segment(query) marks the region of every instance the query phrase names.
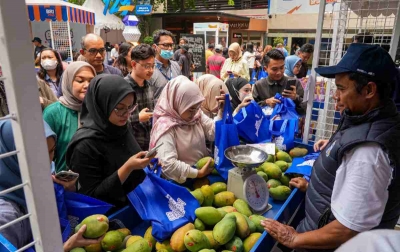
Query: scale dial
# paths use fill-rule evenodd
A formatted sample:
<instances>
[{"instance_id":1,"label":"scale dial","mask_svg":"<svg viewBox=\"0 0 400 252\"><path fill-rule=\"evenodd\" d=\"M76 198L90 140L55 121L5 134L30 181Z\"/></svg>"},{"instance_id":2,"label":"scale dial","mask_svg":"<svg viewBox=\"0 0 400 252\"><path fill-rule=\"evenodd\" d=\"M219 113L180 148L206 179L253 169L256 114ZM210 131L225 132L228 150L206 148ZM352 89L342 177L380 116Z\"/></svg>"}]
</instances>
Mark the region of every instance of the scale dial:
<instances>
[{"instance_id":1,"label":"scale dial","mask_svg":"<svg viewBox=\"0 0 400 252\"><path fill-rule=\"evenodd\" d=\"M265 180L257 174L254 174L250 176L244 181L243 190L243 194L245 199L251 208L258 212L260 212L266 209L268 205L269 196L269 192Z\"/></svg>"}]
</instances>

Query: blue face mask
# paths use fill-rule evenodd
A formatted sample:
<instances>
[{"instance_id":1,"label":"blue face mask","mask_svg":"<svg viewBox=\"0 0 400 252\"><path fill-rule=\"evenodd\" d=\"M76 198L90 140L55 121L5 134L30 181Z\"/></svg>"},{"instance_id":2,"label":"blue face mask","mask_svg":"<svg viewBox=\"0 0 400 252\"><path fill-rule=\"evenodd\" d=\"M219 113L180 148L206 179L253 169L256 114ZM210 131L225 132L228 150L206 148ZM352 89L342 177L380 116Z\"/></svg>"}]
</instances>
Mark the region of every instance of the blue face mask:
<instances>
[{"instance_id":1,"label":"blue face mask","mask_svg":"<svg viewBox=\"0 0 400 252\"><path fill-rule=\"evenodd\" d=\"M169 50L165 50L161 49L161 51L160 56L165 59L168 60L172 58L173 54L174 54L172 50L171 51Z\"/></svg>"}]
</instances>

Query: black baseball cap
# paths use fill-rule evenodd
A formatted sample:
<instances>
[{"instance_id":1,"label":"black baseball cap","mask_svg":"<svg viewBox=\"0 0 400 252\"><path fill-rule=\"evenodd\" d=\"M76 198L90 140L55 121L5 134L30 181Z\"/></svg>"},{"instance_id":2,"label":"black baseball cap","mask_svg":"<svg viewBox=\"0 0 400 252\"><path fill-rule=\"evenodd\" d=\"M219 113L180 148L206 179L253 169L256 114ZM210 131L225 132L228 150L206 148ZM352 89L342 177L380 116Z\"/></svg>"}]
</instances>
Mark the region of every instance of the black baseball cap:
<instances>
[{"instance_id":1,"label":"black baseball cap","mask_svg":"<svg viewBox=\"0 0 400 252\"><path fill-rule=\"evenodd\" d=\"M357 43L352 43L349 47L346 53L341 60L336 66L322 67L316 68L315 71L323 77L334 78L336 74L347 73L358 73L369 77L375 80L385 82L391 82L397 75L397 69L390 55L381 47L377 45L372 45Z\"/></svg>"},{"instance_id":2,"label":"black baseball cap","mask_svg":"<svg viewBox=\"0 0 400 252\"><path fill-rule=\"evenodd\" d=\"M183 45L181 45L180 48L186 51L189 51L189 45L185 44Z\"/></svg>"},{"instance_id":3,"label":"black baseball cap","mask_svg":"<svg viewBox=\"0 0 400 252\"><path fill-rule=\"evenodd\" d=\"M35 42L35 41L40 43L43 41L38 37L33 37L35 38L31 41L34 42Z\"/></svg>"}]
</instances>

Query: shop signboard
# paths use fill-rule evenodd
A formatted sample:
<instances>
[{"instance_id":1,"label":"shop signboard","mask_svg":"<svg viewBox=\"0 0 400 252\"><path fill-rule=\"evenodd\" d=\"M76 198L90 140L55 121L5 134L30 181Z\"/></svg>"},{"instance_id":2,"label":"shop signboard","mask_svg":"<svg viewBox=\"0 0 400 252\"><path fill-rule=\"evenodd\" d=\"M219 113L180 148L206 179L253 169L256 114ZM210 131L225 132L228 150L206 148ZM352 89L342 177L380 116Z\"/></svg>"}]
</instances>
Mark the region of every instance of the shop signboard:
<instances>
[{"instance_id":1,"label":"shop signboard","mask_svg":"<svg viewBox=\"0 0 400 252\"><path fill-rule=\"evenodd\" d=\"M313 13L318 15L319 9L320 0L271 0L270 5L269 14L311 14ZM336 1L337 0L326 0L326 12L331 12Z\"/></svg>"},{"instance_id":2,"label":"shop signboard","mask_svg":"<svg viewBox=\"0 0 400 252\"><path fill-rule=\"evenodd\" d=\"M242 33L233 33L233 38L242 38Z\"/></svg>"},{"instance_id":3,"label":"shop signboard","mask_svg":"<svg viewBox=\"0 0 400 252\"><path fill-rule=\"evenodd\" d=\"M205 72L206 70L205 63L206 65L205 58L205 41L204 34L182 34L181 37L187 39L189 47L189 52L191 52L193 56L193 61L195 66L195 70L192 72Z\"/></svg>"},{"instance_id":4,"label":"shop signboard","mask_svg":"<svg viewBox=\"0 0 400 252\"><path fill-rule=\"evenodd\" d=\"M41 17L43 17L47 20L49 20L56 21L56 17L55 6L43 6L45 7L41 9Z\"/></svg>"},{"instance_id":5,"label":"shop signboard","mask_svg":"<svg viewBox=\"0 0 400 252\"><path fill-rule=\"evenodd\" d=\"M248 29L249 27L249 21L245 22L229 22L229 28L232 30L237 30Z\"/></svg>"}]
</instances>

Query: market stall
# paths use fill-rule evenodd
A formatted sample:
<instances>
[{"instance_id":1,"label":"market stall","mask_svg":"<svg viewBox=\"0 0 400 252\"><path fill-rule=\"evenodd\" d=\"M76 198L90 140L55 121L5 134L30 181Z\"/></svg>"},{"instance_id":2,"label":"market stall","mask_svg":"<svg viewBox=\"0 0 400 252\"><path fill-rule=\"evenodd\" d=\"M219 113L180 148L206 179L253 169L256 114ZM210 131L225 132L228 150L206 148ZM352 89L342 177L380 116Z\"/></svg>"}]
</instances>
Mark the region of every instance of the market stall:
<instances>
[{"instance_id":1,"label":"market stall","mask_svg":"<svg viewBox=\"0 0 400 252\"><path fill-rule=\"evenodd\" d=\"M31 34L32 38L37 37L42 38L45 46L50 47L58 51L65 51L68 55L68 61L73 61L73 52L79 50L81 37L91 30L91 29L95 24L95 13L90 9L63 1L59 0L51 0L47 1L37 0L26 0L27 15L30 22Z\"/></svg>"},{"instance_id":2,"label":"market stall","mask_svg":"<svg viewBox=\"0 0 400 252\"><path fill-rule=\"evenodd\" d=\"M196 34L204 34L205 38L205 48L207 48L208 44L221 44L224 48L228 46L229 44L228 38L229 36L229 25L224 23L218 23L214 22L216 23L194 23L193 26L193 33Z\"/></svg>"}]
</instances>

